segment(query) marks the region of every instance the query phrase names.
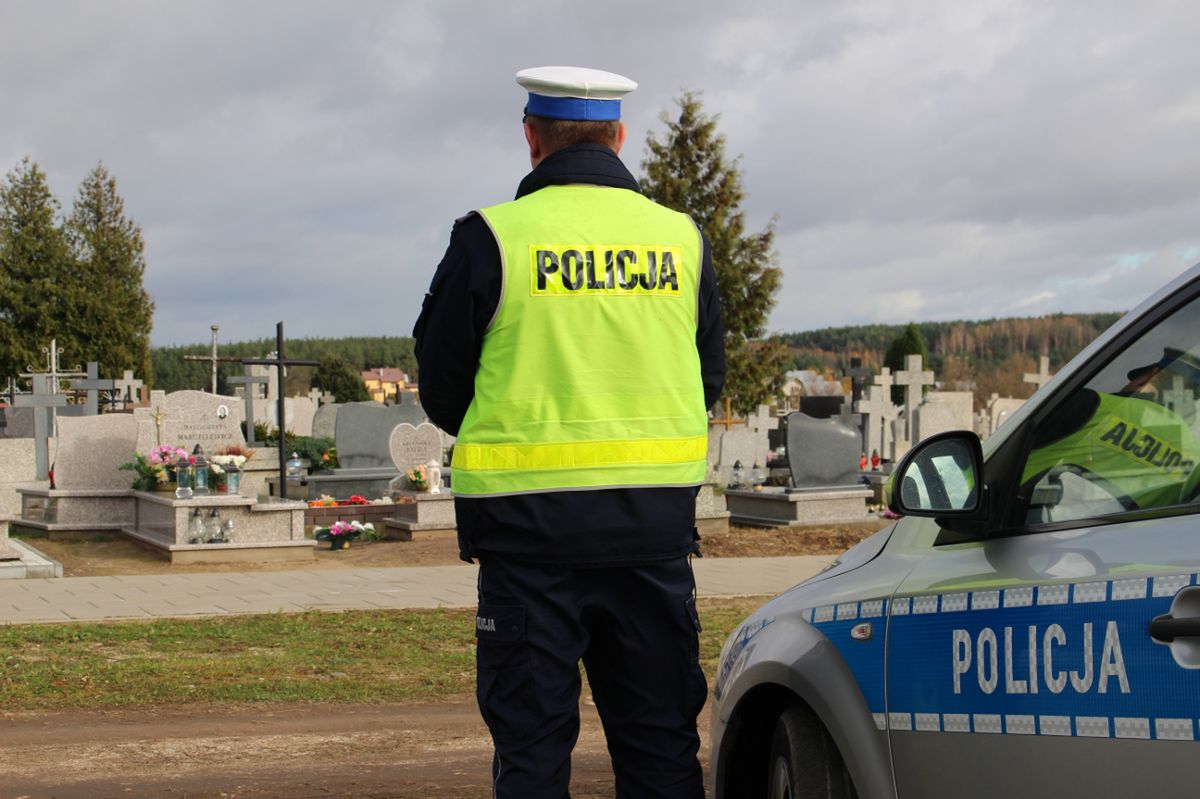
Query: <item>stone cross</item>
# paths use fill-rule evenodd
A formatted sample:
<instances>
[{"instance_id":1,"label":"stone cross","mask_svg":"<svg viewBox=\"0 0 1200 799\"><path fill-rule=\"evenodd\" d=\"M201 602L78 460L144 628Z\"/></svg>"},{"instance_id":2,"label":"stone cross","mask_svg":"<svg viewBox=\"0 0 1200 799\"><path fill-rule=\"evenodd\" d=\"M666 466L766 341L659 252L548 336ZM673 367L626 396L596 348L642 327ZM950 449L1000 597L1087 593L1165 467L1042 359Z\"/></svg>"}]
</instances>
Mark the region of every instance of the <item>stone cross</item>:
<instances>
[{"instance_id":1,"label":"stone cross","mask_svg":"<svg viewBox=\"0 0 1200 799\"><path fill-rule=\"evenodd\" d=\"M115 390L115 381L110 379L98 379L98 363L93 361L87 363L86 370L87 377L83 379L74 379L70 381L71 388L75 390L86 390L87 394L85 406L85 415L94 416L98 414L98 395L100 391L110 392Z\"/></svg>"},{"instance_id":2,"label":"stone cross","mask_svg":"<svg viewBox=\"0 0 1200 799\"><path fill-rule=\"evenodd\" d=\"M1035 385L1035 391L1041 388L1044 384L1050 380L1051 376L1049 372L1049 357L1044 355L1040 357L1039 369L1037 373L1023 373L1023 382Z\"/></svg>"},{"instance_id":3,"label":"stone cross","mask_svg":"<svg viewBox=\"0 0 1200 799\"><path fill-rule=\"evenodd\" d=\"M312 387L308 393L308 398L318 405L320 404L322 395L321 389L316 387Z\"/></svg>"},{"instance_id":4,"label":"stone cross","mask_svg":"<svg viewBox=\"0 0 1200 799\"><path fill-rule=\"evenodd\" d=\"M190 361L208 361L211 365L211 392L217 395L217 368L218 362L241 362L241 358L233 356L218 356L218 325L212 325L211 351L209 355L200 356L196 355L185 355L181 358Z\"/></svg>"},{"instance_id":5,"label":"stone cross","mask_svg":"<svg viewBox=\"0 0 1200 799\"><path fill-rule=\"evenodd\" d=\"M129 404L138 402L140 391L144 384L141 380L135 379L134 374L132 370L124 370L122 378L114 381L114 387L118 392L120 400L124 403Z\"/></svg>"},{"instance_id":6,"label":"stone cross","mask_svg":"<svg viewBox=\"0 0 1200 799\"><path fill-rule=\"evenodd\" d=\"M246 443L252 447L256 446L254 426L254 401L257 395L257 390L254 386L266 384L270 381L268 375L254 374L250 368L246 368L244 376L233 376L226 378L226 384L244 385L243 391L245 406L246 432Z\"/></svg>"},{"instance_id":7,"label":"stone cross","mask_svg":"<svg viewBox=\"0 0 1200 799\"><path fill-rule=\"evenodd\" d=\"M890 399L890 390L888 386L873 385L868 387L866 397L854 404L854 410L863 416L864 447L867 453L878 451L882 457L885 453L884 444L884 434L887 418L894 418L896 410Z\"/></svg>"},{"instance_id":8,"label":"stone cross","mask_svg":"<svg viewBox=\"0 0 1200 799\"><path fill-rule=\"evenodd\" d=\"M905 388L903 439L907 441L912 441L914 410L920 404L922 392L925 385L933 385L935 377L932 371L922 369L923 357L918 355L907 355L905 359L905 369L895 374L895 385Z\"/></svg>"},{"instance_id":9,"label":"stone cross","mask_svg":"<svg viewBox=\"0 0 1200 799\"><path fill-rule=\"evenodd\" d=\"M49 462L48 441L56 408L67 406L67 396L48 390L54 388L53 381L43 380L34 383L35 392L31 394L22 394L14 398L14 407L35 407L34 418L35 461L36 479L41 480L47 479L49 475Z\"/></svg>"},{"instance_id":10,"label":"stone cross","mask_svg":"<svg viewBox=\"0 0 1200 799\"><path fill-rule=\"evenodd\" d=\"M277 408L277 418L279 422L279 490L281 499L287 500L287 473L286 469L287 455L286 416L284 380L286 366L293 365L318 366L320 361L309 359L289 359L284 356L284 326L281 320L277 325L277 348L272 358L262 359L244 359L242 363L249 365L272 366L276 368L278 381ZM247 426L252 427L252 417Z\"/></svg>"},{"instance_id":11,"label":"stone cross","mask_svg":"<svg viewBox=\"0 0 1200 799\"><path fill-rule=\"evenodd\" d=\"M770 405L758 405L754 414L748 415L746 422L748 427L753 430L763 432L771 430L775 430L779 428L779 418L771 413Z\"/></svg>"}]
</instances>

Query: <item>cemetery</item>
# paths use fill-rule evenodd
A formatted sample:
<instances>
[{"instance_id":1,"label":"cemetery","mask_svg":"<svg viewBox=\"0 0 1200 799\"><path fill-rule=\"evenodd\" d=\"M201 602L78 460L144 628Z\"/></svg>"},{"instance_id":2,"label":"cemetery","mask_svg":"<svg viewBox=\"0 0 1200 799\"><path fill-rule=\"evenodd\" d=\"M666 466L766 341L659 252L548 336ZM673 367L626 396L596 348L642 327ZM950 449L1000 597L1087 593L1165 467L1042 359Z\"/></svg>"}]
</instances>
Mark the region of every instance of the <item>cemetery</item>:
<instances>
[{"instance_id":1,"label":"cemetery","mask_svg":"<svg viewBox=\"0 0 1200 799\"><path fill-rule=\"evenodd\" d=\"M429 423L414 393L400 393L394 401L334 402L333 396L315 389L302 396L284 396L282 375L288 367L316 363L285 358L280 324L276 351L265 358L226 358L213 354L187 357L211 363L238 359L245 371L224 381L236 393L223 395L210 390L150 391L129 371L119 380L101 380L97 363L62 369L51 341L46 372L27 371L8 381L0 416L0 575L30 577L61 576L62 568L36 551L36 538L65 539L116 535L156 553L171 564L311 561L318 532L327 542L329 530L370 529L370 538L410 543L415 534L454 536L455 522L449 454L455 439ZM785 395L795 399L800 411L761 405L744 419L735 418L728 404L710 420L709 476L696 497L696 525L702 537L739 525L757 528L795 528L863 522L881 510L883 486L893 465L917 440L951 429L974 429L985 438L1017 410L1022 400L993 395L983 411L974 414L971 392L938 390L935 375L923 365L921 356L909 356L902 370L870 370L855 361L840 379L809 372L789 373ZM328 465L316 453L287 452L287 441L333 440ZM283 421L289 437L269 448L256 431ZM1050 377L1044 357L1037 372L1024 375L1027 382L1039 387ZM900 405L891 401L894 387L904 397ZM22 533L24 541L11 538L9 529Z\"/></svg>"}]
</instances>

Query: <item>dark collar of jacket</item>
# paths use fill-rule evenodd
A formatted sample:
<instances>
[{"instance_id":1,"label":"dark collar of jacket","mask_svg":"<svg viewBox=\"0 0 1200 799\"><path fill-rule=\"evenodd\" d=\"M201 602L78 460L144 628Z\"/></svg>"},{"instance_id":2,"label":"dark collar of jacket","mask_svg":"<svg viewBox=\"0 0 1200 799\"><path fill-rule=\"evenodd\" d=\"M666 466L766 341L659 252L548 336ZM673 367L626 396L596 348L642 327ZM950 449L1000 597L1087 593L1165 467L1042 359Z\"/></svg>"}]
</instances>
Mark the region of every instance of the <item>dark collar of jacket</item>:
<instances>
[{"instance_id":1,"label":"dark collar of jacket","mask_svg":"<svg viewBox=\"0 0 1200 799\"><path fill-rule=\"evenodd\" d=\"M547 156L521 181L515 200L548 186L583 183L628 189L640 193L639 184L613 151L606 146L595 144L580 144L557 151Z\"/></svg>"}]
</instances>

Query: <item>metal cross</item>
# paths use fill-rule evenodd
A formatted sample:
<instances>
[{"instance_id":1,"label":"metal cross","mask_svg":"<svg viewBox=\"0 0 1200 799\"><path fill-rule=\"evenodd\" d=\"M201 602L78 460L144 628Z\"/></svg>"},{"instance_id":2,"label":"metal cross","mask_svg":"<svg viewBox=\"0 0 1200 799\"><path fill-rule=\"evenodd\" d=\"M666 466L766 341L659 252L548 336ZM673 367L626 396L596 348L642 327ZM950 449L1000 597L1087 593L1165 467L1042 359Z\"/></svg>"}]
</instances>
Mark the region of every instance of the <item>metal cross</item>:
<instances>
[{"instance_id":1,"label":"metal cross","mask_svg":"<svg viewBox=\"0 0 1200 799\"><path fill-rule=\"evenodd\" d=\"M218 343L217 345L219 325L211 325L212 334L211 349L211 354L206 356L192 355L185 355L181 357L185 360L192 361L207 361L211 362L211 393L217 394L217 366L218 362L242 362L241 357L231 356L218 356Z\"/></svg>"},{"instance_id":2,"label":"metal cross","mask_svg":"<svg viewBox=\"0 0 1200 799\"><path fill-rule=\"evenodd\" d=\"M47 479L49 475L49 462L48 439L51 434L55 408L66 406L68 399L66 395L49 392L38 391L37 388L48 389L54 387L47 382L37 381L35 385L35 393L16 395L13 403L15 407L30 407L34 409L34 426L36 479L41 480Z\"/></svg>"},{"instance_id":3,"label":"metal cross","mask_svg":"<svg viewBox=\"0 0 1200 799\"><path fill-rule=\"evenodd\" d=\"M845 375L851 378L851 403L856 403L862 398L863 388L867 380L873 375L872 370L863 366L861 357L852 357L850 361L850 368L845 371Z\"/></svg>"},{"instance_id":4,"label":"metal cross","mask_svg":"<svg viewBox=\"0 0 1200 799\"><path fill-rule=\"evenodd\" d=\"M49 347L42 347L42 352L46 355L48 368L44 373L35 372L32 365L27 365L27 372L18 374L18 377L29 378L35 382L34 391L38 392L36 384L39 377L45 379L49 387L48 393L55 394L59 393L59 380L65 378L87 378L87 373L80 371L77 366L74 370L60 372L58 356L64 352L63 348L58 347L56 338L53 338Z\"/></svg>"},{"instance_id":5,"label":"metal cross","mask_svg":"<svg viewBox=\"0 0 1200 799\"><path fill-rule=\"evenodd\" d=\"M162 446L161 434L163 421L167 414L159 406L155 406L153 414L150 414L155 421L156 427L156 446Z\"/></svg>"},{"instance_id":6,"label":"metal cross","mask_svg":"<svg viewBox=\"0 0 1200 799\"><path fill-rule=\"evenodd\" d=\"M290 365L299 366L318 366L320 361L309 359L287 359L284 354L284 325L281 320L277 325L277 346L274 358L264 359L242 359L242 364L273 366L277 368L278 383L277 406L277 416L279 432L279 490L281 499L287 500L287 489L286 418L285 395L284 384L286 367ZM248 426L252 425L252 420Z\"/></svg>"}]
</instances>

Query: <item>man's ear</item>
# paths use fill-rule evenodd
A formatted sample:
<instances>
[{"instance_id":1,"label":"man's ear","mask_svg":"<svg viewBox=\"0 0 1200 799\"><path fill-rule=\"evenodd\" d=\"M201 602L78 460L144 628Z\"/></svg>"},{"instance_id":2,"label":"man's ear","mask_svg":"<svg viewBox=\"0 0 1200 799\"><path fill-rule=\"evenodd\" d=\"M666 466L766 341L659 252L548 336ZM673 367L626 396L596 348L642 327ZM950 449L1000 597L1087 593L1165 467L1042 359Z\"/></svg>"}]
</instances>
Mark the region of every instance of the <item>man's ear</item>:
<instances>
[{"instance_id":1,"label":"man's ear","mask_svg":"<svg viewBox=\"0 0 1200 799\"><path fill-rule=\"evenodd\" d=\"M621 121L618 128L618 135L615 150L615 152L619 155L627 136L627 130L625 124Z\"/></svg>"},{"instance_id":2,"label":"man's ear","mask_svg":"<svg viewBox=\"0 0 1200 799\"><path fill-rule=\"evenodd\" d=\"M535 128L526 121L523 125L526 140L529 147L531 166L535 168L544 156L542 148L542 144Z\"/></svg>"}]
</instances>

